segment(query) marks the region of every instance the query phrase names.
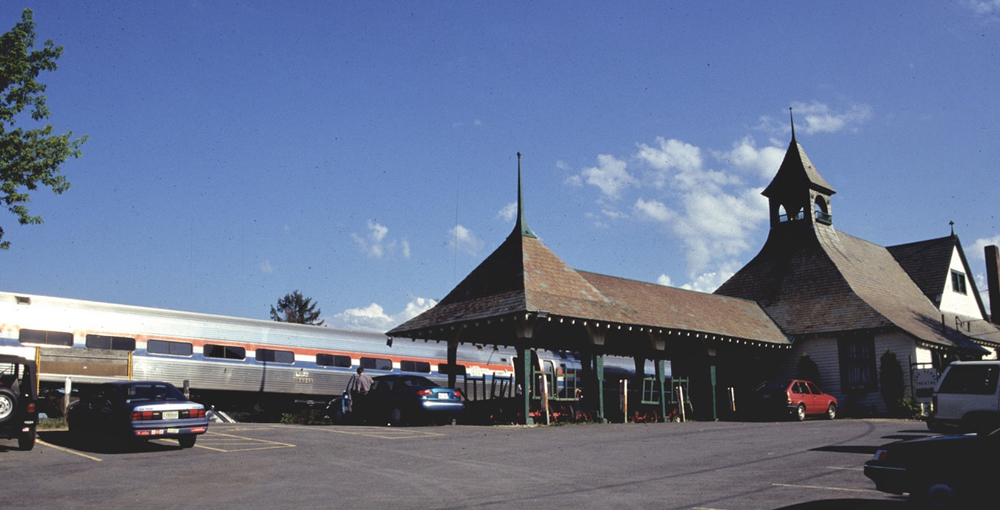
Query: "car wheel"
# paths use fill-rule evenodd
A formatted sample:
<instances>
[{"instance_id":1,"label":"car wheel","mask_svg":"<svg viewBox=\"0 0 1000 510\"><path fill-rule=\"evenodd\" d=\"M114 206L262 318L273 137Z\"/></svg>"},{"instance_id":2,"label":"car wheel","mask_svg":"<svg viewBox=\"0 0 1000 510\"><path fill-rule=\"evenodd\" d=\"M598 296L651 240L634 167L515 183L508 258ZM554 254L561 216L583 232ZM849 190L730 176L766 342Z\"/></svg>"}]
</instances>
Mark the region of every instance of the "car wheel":
<instances>
[{"instance_id":1,"label":"car wheel","mask_svg":"<svg viewBox=\"0 0 1000 510\"><path fill-rule=\"evenodd\" d=\"M29 432L25 433L18 437L18 445L20 450L24 451L28 451L32 450L35 444L36 440L36 432L33 428Z\"/></svg>"},{"instance_id":2,"label":"car wheel","mask_svg":"<svg viewBox=\"0 0 1000 510\"><path fill-rule=\"evenodd\" d=\"M181 448L191 448L195 445L197 437L196 435L189 435L183 436L178 438L178 442Z\"/></svg>"},{"instance_id":3,"label":"car wheel","mask_svg":"<svg viewBox=\"0 0 1000 510\"><path fill-rule=\"evenodd\" d=\"M806 417L806 408L804 404L799 404L796 410L795 418L799 421L804 421Z\"/></svg>"},{"instance_id":4,"label":"car wheel","mask_svg":"<svg viewBox=\"0 0 1000 510\"><path fill-rule=\"evenodd\" d=\"M399 426L403 424L403 413L401 409L396 407L390 411L389 416L389 426Z\"/></svg>"},{"instance_id":5,"label":"car wheel","mask_svg":"<svg viewBox=\"0 0 1000 510\"><path fill-rule=\"evenodd\" d=\"M837 410L836 405L831 403L828 408L827 412L826 413L826 418L830 420L832 420L836 418Z\"/></svg>"},{"instance_id":6,"label":"car wheel","mask_svg":"<svg viewBox=\"0 0 1000 510\"><path fill-rule=\"evenodd\" d=\"M917 503L927 508L938 510L950 509L959 507L957 503L957 494L953 483L945 480L937 480L922 486L920 490L915 494L911 494L911 498L916 500Z\"/></svg>"},{"instance_id":7,"label":"car wheel","mask_svg":"<svg viewBox=\"0 0 1000 510\"><path fill-rule=\"evenodd\" d=\"M5 422L11 418L17 407L17 398L14 392L6 388L0 388L0 423Z\"/></svg>"}]
</instances>

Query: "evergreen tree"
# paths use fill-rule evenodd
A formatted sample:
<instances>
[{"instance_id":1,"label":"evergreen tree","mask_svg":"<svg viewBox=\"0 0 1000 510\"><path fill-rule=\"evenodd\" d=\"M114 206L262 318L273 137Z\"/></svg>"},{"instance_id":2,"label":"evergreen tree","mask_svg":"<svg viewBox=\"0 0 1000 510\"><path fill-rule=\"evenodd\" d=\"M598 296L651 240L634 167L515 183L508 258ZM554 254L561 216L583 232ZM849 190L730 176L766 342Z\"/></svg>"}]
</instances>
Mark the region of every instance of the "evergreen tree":
<instances>
[{"instance_id":1,"label":"evergreen tree","mask_svg":"<svg viewBox=\"0 0 1000 510\"><path fill-rule=\"evenodd\" d=\"M312 302L312 298L305 298L297 289L293 293L287 294L278 300L277 307L271 306L270 313L271 319L275 321L322 326L326 321L319 318L321 311L316 304Z\"/></svg>"}]
</instances>

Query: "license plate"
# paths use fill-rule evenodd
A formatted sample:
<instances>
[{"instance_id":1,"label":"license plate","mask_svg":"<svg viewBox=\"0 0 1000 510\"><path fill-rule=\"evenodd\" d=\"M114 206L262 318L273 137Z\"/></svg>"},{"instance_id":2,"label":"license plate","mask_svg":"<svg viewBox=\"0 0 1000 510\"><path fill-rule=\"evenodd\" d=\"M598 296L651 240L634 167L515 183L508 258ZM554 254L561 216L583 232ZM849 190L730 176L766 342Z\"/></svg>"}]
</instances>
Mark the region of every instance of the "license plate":
<instances>
[{"instance_id":1,"label":"license plate","mask_svg":"<svg viewBox=\"0 0 1000 510\"><path fill-rule=\"evenodd\" d=\"M174 420L178 419L179 415L179 411L166 411L162 412L162 419L165 420Z\"/></svg>"},{"instance_id":2,"label":"license plate","mask_svg":"<svg viewBox=\"0 0 1000 510\"><path fill-rule=\"evenodd\" d=\"M449 399L449 394L445 393L438 393L438 399Z\"/></svg>"},{"instance_id":3,"label":"license plate","mask_svg":"<svg viewBox=\"0 0 1000 510\"><path fill-rule=\"evenodd\" d=\"M168 428L167 431L168 434L176 434L180 432L180 429L176 428Z\"/></svg>"}]
</instances>

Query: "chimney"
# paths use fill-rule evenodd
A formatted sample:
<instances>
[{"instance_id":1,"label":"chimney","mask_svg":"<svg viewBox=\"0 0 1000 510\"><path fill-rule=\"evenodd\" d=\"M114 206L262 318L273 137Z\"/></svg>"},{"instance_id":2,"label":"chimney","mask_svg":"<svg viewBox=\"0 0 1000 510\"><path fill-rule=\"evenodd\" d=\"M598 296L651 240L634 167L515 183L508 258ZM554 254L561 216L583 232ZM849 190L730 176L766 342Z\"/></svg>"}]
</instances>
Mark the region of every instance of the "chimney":
<instances>
[{"instance_id":1,"label":"chimney","mask_svg":"<svg viewBox=\"0 0 1000 510\"><path fill-rule=\"evenodd\" d=\"M1000 293L1000 249L995 245L985 247L985 252L987 279L988 295L990 300L991 318L991 322L1000 325Z\"/></svg>"}]
</instances>

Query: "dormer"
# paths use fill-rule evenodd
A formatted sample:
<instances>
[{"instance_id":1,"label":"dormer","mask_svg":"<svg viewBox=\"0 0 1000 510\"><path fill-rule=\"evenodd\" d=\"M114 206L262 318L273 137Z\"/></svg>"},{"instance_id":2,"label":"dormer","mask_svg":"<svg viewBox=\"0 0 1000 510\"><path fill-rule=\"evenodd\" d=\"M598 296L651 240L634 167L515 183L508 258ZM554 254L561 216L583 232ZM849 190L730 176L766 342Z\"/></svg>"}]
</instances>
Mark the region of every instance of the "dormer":
<instances>
[{"instance_id":1,"label":"dormer","mask_svg":"<svg viewBox=\"0 0 1000 510\"><path fill-rule=\"evenodd\" d=\"M777 173L771 182L762 193L769 200L770 218L770 225L772 229L784 223L797 222L807 222L812 225L832 225L831 196L836 192L822 177L814 167L801 146L795 139L793 127L792 139Z\"/></svg>"}]
</instances>

